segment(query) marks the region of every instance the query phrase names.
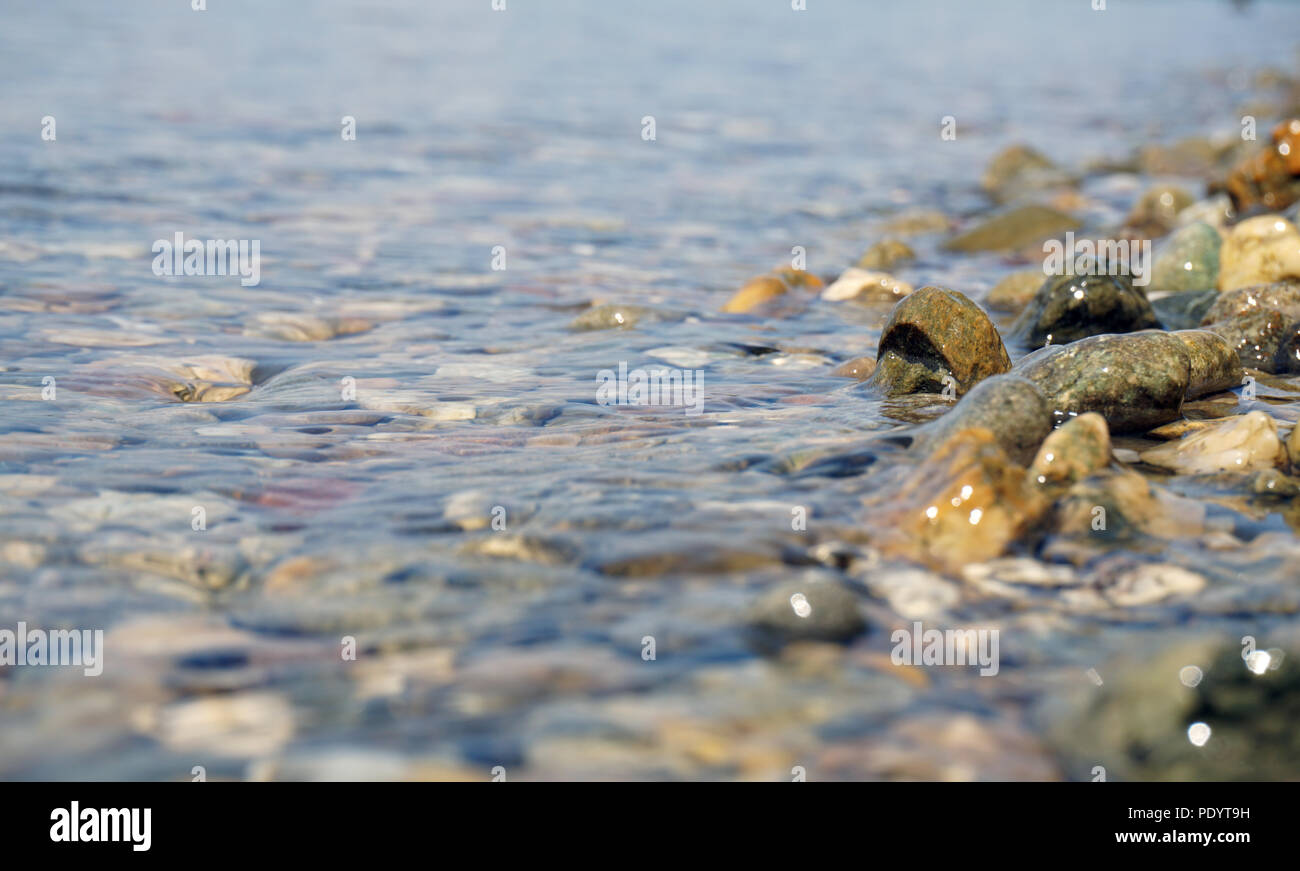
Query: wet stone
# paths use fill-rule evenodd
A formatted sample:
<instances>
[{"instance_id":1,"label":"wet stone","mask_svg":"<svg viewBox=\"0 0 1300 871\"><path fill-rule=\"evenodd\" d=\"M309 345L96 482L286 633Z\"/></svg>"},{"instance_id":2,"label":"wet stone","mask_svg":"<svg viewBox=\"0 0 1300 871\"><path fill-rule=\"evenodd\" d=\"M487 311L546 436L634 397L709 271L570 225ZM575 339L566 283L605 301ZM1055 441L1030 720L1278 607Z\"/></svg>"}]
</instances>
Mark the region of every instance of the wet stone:
<instances>
[{"instance_id":1,"label":"wet stone","mask_svg":"<svg viewBox=\"0 0 1300 871\"><path fill-rule=\"evenodd\" d=\"M1002 555L1010 544L1040 515L1047 505L1025 483L1025 469L1012 462L987 429L969 429L954 433L889 493L876 495L867 512L867 529L873 540L885 553L916 561L956 576L965 564L985 561Z\"/></svg>"},{"instance_id":2,"label":"wet stone","mask_svg":"<svg viewBox=\"0 0 1300 871\"><path fill-rule=\"evenodd\" d=\"M1093 275L1064 275L1047 280L1011 328L1011 337L1032 349L1049 344L1063 344L1103 333L1124 333L1160 327L1151 306L1142 290L1135 287L1127 276Z\"/></svg>"},{"instance_id":3,"label":"wet stone","mask_svg":"<svg viewBox=\"0 0 1300 871\"><path fill-rule=\"evenodd\" d=\"M1016 375L1006 374L991 377L979 383L954 406L952 410L938 419L919 428L915 434L913 449L928 450L942 443L959 431L974 428L986 428L1013 460L1023 463L1029 460L1052 428L1052 414L1046 398L1033 383Z\"/></svg>"},{"instance_id":4,"label":"wet stone","mask_svg":"<svg viewBox=\"0 0 1300 871\"><path fill-rule=\"evenodd\" d=\"M820 278L803 270L783 269L767 275L752 278L737 291L721 309L726 313L750 313L769 303L780 301L794 290L813 291L820 289L823 284Z\"/></svg>"},{"instance_id":5,"label":"wet stone","mask_svg":"<svg viewBox=\"0 0 1300 871\"><path fill-rule=\"evenodd\" d=\"M822 298L831 301L851 300L864 303L883 303L892 304L913 292L912 286L895 278L887 273L856 268L850 268L822 292Z\"/></svg>"},{"instance_id":6,"label":"wet stone","mask_svg":"<svg viewBox=\"0 0 1300 871\"><path fill-rule=\"evenodd\" d=\"M1074 484L1107 467L1111 460L1111 446L1108 427L1103 416L1089 412L1069 420L1046 437L1028 469L1028 478L1032 485L1051 487Z\"/></svg>"},{"instance_id":7,"label":"wet stone","mask_svg":"<svg viewBox=\"0 0 1300 871\"><path fill-rule=\"evenodd\" d=\"M978 306L959 292L929 285L917 291L895 306L882 332L877 355L877 368L867 383L891 396L923 392L942 393L946 386L958 394L965 393L982 379L1010 370L1010 359L994 325Z\"/></svg>"},{"instance_id":8,"label":"wet stone","mask_svg":"<svg viewBox=\"0 0 1300 871\"><path fill-rule=\"evenodd\" d=\"M1139 333L1094 336L1066 345L1053 345L1038 350L1019 361L1013 371L1032 381L1045 394L1057 420L1091 411L1101 414L1113 432L1142 431L1177 418L1189 383L1190 361L1186 345L1172 334L1148 331Z\"/></svg>"},{"instance_id":9,"label":"wet stone","mask_svg":"<svg viewBox=\"0 0 1300 871\"><path fill-rule=\"evenodd\" d=\"M1161 247L1152 267L1149 289L1182 292L1217 288L1219 269L1219 256L1222 240L1217 230L1203 222L1197 222L1176 231Z\"/></svg>"},{"instance_id":10,"label":"wet stone","mask_svg":"<svg viewBox=\"0 0 1300 871\"><path fill-rule=\"evenodd\" d=\"M806 580L787 583L762 595L753 608L748 622L764 642L779 644L794 641L818 641L845 642L862 633L867 625L859 609L858 597L842 582L813 575Z\"/></svg>"},{"instance_id":11,"label":"wet stone","mask_svg":"<svg viewBox=\"0 0 1300 871\"><path fill-rule=\"evenodd\" d=\"M989 307L1005 311L1020 311L1032 300L1048 278L1041 269L1029 269L1012 273L1002 279L990 290L987 301Z\"/></svg>"},{"instance_id":12,"label":"wet stone","mask_svg":"<svg viewBox=\"0 0 1300 871\"><path fill-rule=\"evenodd\" d=\"M898 239L886 238L873 245L862 256L856 264L860 269L875 271L888 271L899 265L912 261L916 256L915 251L906 243Z\"/></svg>"},{"instance_id":13,"label":"wet stone","mask_svg":"<svg viewBox=\"0 0 1300 871\"><path fill-rule=\"evenodd\" d=\"M1224 242L1220 252L1220 270L1218 286L1221 292L1293 278L1300 278L1300 231L1289 220L1276 216L1261 216L1243 221L1233 228Z\"/></svg>"},{"instance_id":14,"label":"wet stone","mask_svg":"<svg viewBox=\"0 0 1300 871\"><path fill-rule=\"evenodd\" d=\"M1143 462L1181 474L1211 474L1230 471L1243 472L1277 467L1285 461L1286 453L1278 436L1276 424L1270 416L1260 411L1253 412L1217 421L1212 425L1178 439L1140 453Z\"/></svg>"}]
</instances>

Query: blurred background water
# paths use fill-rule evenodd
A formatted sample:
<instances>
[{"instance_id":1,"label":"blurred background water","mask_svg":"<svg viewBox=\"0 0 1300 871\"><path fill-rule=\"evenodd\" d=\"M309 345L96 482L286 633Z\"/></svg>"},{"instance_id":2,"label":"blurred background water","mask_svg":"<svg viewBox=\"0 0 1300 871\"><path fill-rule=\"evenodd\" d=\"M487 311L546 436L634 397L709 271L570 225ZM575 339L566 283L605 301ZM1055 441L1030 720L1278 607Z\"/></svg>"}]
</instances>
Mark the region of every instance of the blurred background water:
<instances>
[{"instance_id":1,"label":"blurred background water","mask_svg":"<svg viewBox=\"0 0 1300 871\"><path fill-rule=\"evenodd\" d=\"M496 764L533 777L770 777L817 757L828 776L1074 776L1019 740L1035 730L1018 715L1037 666L1079 670L1150 627L1080 628L1054 614L1003 643L1007 676L993 692L957 675L915 686L878 667L879 636L820 659L771 660L745 642L743 613L765 588L822 567L803 551L854 523L861 482L772 474L792 451L852 446L865 430L889 425L872 402L829 373L835 362L873 351L877 323L827 306L782 321L717 316L734 288L806 247L810 271L833 276L858 257L882 220L913 207L935 208L956 219L987 210L978 175L995 150L1020 140L1073 167L1190 135L1236 136L1259 70L1295 67L1300 20L1295 3L1155 2L908 2L688 2L629 4L468 0L289 3L159 0L116 3L0 3L0 625L102 627L110 634L104 676L35 668L0 671L0 776L182 778L200 764L214 777L484 776ZM602 408L594 402L597 371L658 361L706 372L706 414ZM260 239L262 284L243 288L234 277L157 278L150 246L180 230L189 238ZM907 279L981 294L1007 270L998 256L955 258L929 246ZM254 360L245 390L227 402L179 403L172 391L211 358ZM643 305L651 313L636 329L575 333L569 325L594 300ZM946 762L951 735L925 726L934 713L985 732L987 754ZM1122 217L1135 188L1095 192L1102 216ZM812 537L789 529L792 504L825 521ZM993 619L994 612L948 603L948 618ZM357 662L340 660L343 636L358 640ZM59 384L57 402L39 400L45 376ZM506 532L488 528L494 506L505 508ZM356 141L340 138L342 116L356 118ZM1185 624L1187 613L1160 613L1155 626ZM57 140L41 140L42 117L56 118ZM957 139L939 138L943 117L955 117ZM504 246L508 269L492 270L493 247ZM193 507L205 508L207 530L191 528ZM656 139L642 139L642 117L655 117ZM656 638L657 659L642 659L644 637ZM229 362L216 381L240 383Z\"/></svg>"}]
</instances>

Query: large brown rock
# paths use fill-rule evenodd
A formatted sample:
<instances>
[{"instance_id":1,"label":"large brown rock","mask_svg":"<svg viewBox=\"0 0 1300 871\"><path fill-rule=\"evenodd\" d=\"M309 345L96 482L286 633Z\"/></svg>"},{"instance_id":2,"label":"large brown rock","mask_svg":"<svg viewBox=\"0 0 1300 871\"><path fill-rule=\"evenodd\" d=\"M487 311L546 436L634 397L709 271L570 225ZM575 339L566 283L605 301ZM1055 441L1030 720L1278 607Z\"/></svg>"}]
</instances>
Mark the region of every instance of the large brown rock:
<instances>
[{"instance_id":1,"label":"large brown rock","mask_svg":"<svg viewBox=\"0 0 1300 871\"><path fill-rule=\"evenodd\" d=\"M985 378L1008 371L1011 367L1010 359L994 324L976 304L959 292L935 286L927 286L909 295L893 308L879 341L876 369L869 382L874 387L894 396L922 392L943 393L946 379L957 395L963 394Z\"/></svg>"}]
</instances>

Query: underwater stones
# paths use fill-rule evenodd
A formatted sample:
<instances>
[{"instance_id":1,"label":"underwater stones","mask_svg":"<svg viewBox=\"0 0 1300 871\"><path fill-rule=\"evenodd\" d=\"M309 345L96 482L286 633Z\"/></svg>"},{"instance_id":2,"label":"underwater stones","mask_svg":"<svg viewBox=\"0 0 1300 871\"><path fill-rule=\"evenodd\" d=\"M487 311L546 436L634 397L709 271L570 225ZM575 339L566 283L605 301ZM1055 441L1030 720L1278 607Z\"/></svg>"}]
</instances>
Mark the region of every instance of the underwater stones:
<instances>
[{"instance_id":1,"label":"underwater stones","mask_svg":"<svg viewBox=\"0 0 1300 871\"><path fill-rule=\"evenodd\" d=\"M1076 482L1055 504L1053 525L1060 533L1112 540L1140 540L1145 537L1171 539L1200 536L1205 530L1206 508L1197 501L1178 496L1153 485L1140 473L1128 469L1103 471Z\"/></svg>"},{"instance_id":2,"label":"underwater stones","mask_svg":"<svg viewBox=\"0 0 1300 871\"><path fill-rule=\"evenodd\" d=\"M851 267L821 293L822 299L833 301L851 300L866 303L887 303L891 304L913 292L912 286L897 279L885 272L872 271Z\"/></svg>"},{"instance_id":3,"label":"underwater stones","mask_svg":"<svg viewBox=\"0 0 1300 871\"><path fill-rule=\"evenodd\" d=\"M1178 418L1190 377L1190 362L1187 346L1173 334L1154 331L1136 333L1093 336L1067 345L1051 345L1029 354L1019 362L1013 371L1031 381L1044 393L1057 421L1091 411L1102 415L1113 432L1142 431Z\"/></svg>"},{"instance_id":4,"label":"underwater stones","mask_svg":"<svg viewBox=\"0 0 1300 871\"><path fill-rule=\"evenodd\" d=\"M956 431L887 494L879 494L867 513L868 528L873 540L885 553L913 560L955 575L966 564L996 558L1043 512L1047 503L1025 484L1025 469L1011 461L989 430L978 428Z\"/></svg>"},{"instance_id":5,"label":"underwater stones","mask_svg":"<svg viewBox=\"0 0 1300 871\"><path fill-rule=\"evenodd\" d=\"M962 252L995 251L1019 249L1050 237L1078 227L1080 222L1069 214L1041 205L1024 205L1009 210L985 220L968 230L948 240L944 245L945 249Z\"/></svg>"},{"instance_id":6,"label":"underwater stones","mask_svg":"<svg viewBox=\"0 0 1300 871\"><path fill-rule=\"evenodd\" d=\"M1221 238L1218 232L1207 223L1197 222L1177 230L1161 248L1154 262L1149 289L1181 292L1216 288L1219 274Z\"/></svg>"},{"instance_id":7,"label":"underwater stones","mask_svg":"<svg viewBox=\"0 0 1300 871\"><path fill-rule=\"evenodd\" d=\"M1266 284L1288 278L1300 278L1300 231L1289 220L1276 216L1260 216L1241 222L1229 233L1220 251L1220 270L1218 286L1221 291L1228 291L1259 284Z\"/></svg>"},{"instance_id":8,"label":"underwater stones","mask_svg":"<svg viewBox=\"0 0 1300 871\"><path fill-rule=\"evenodd\" d=\"M822 279L805 271L786 268L777 270L772 273L750 279L734 294L722 308L723 313L749 313L763 305L779 298L796 289L813 290L821 288L823 284Z\"/></svg>"},{"instance_id":9,"label":"underwater stones","mask_svg":"<svg viewBox=\"0 0 1300 871\"><path fill-rule=\"evenodd\" d=\"M296 342L307 342L324 340L361 333L373 328L370 322L356 318L326 318L308 314L281 312L266 312L258 315L244 330L244 335Z\"/></svg>"},{"instance_id":10,"label":"underwater stones","mask_svg":"<svg viewBox=\"0 0 1300 871\"><path fill-rule=\"evenodd\" d=\"M1285 461L1286 453L1278 436L1276 424L1270 416L1260 411L1253 412L1220 420L1207 427L1190 433L1179 439L1142 452L1140 456L1143 462L1180 474L1210 474L1233 471L1243 472L1278 467Z\"/></svg>"},{"instance_id":11,"label":"underwater stones","mask_svg":"<svg viewBox=\"0 0 1300 871\"><path fill-rule=\"evenodd\" d=\"M998 443L1014 461L1022 463L1029 459L1052 428L1052 414L1046 399L1032 382L1011 373L990 377L980 382L945 415L921 427L916 431L913 446L924 451L941 444L960 430L982 427L992 433Z\"/></svg>"},{"instance_id":12,"label":"underwater stones","mask_svg":"<svg viewBox=\"0 0 1300 871\"><path fill-rule=\"evenodd\" d=\"M1074 484L1107 467L1111 460L1111 444L1105 419L1099 414L1088 412L1071 419L1049 434L1043 441L1028 470L1028 480L1033 484L1050 487Z\"/></svg>"},{"instance_id":13,"label":"underwater stones","mask_svg":"<svg viewBox=\"0 0 1300 871\"><path fill-rule=\"evenodd\" d=\"M1246 214L1254 210L1280 211L1300 199L1300 119L1293 118L1278 124L1272 132L1272 143L1239 163L1230 174L1226 183L1226 188L1238 212Z\"/></svg>"},{"instance_id":14,"label":"underwater stones","mask_svg":"<svg viewBox=\"0 0 1300 871\"><path fill-rule=\"evenodd\" d=\"M1020 311L1032 300L1039 289L1045 282L1046 277L1042 269L1028 269L1012 273L1004 277L990 290L987 300L988 307L1004 311Z\"/></svg>"},{"instance_id":15,"label":"underwater stones","mask_svg":"<svg viewBox=\"0 0 1300 871\"><path fill-rule=\"evenodd\" d=\"M1048 344L1065 344L1085 337L1107 333L1122 333L1154 328L1160 326L1143 291L1135 287L1127 276L1093 275L1063 275L1047 279L1010 329L1013 339L1033 349Z\"/></svg>"},{"instance_id":16,"label":"underwater stones","mask_svg":"<svg viewBox=\"0 0 1300 871\"><path fill-rule=\"evenodd\" d=\"M903 241L892 238L886 238L872 245L862 256L855 265L861 269L877 271L888 271L901 264L915 259L915 251Z\"/></svg>"},{"instance_id":17,"label":"underwater stones","mask_svg":"<svg viewBox=\"0 0 1300 871\"><path fill-rule=\"evenodd\" d=\"M958 394L965 393L983 379L1011 369L1010 359L994 325L978 306L958 291L928 285L905 298L893 310L882 332L877 352L877 367L868 383L892 396L921 392L943 392L946 385Z\"/></svg>"},{"instance_id":18,"label":"underwater stones","mask_svg":"<svg viewBox=\"0 0 1300 871\"><path fill-rule=\"evenodd\" d=\"M639 322L651 316L651 310L641 306L613 303L594 305L571 322L570 329L577 331L591 331L609 329L624 329L633 327Z\"/></svg>"},{"instance_id":19,"label":"underwater stones","mask_svg":"<svg viewBox=\"0 0 1300 871\"><path fill-rule=\"evenodd\" d=\"M867 626L860 612L857 596L843 582L811 575L807 580L786 583L762 595L755 604L749 616L750 626L771 642L814 641L845 642L862 633Z\"/></svg>"}]
</instances>

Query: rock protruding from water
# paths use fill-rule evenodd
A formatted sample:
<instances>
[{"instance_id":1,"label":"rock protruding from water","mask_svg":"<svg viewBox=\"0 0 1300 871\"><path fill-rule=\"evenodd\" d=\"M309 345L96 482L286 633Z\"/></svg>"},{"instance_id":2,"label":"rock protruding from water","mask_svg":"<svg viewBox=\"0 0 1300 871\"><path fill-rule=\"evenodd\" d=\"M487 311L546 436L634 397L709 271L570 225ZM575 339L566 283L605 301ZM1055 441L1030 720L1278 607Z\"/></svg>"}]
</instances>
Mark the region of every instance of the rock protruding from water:
<instances>
[{"instance_id":1,"label":"rock protruding from water","mask_svg":"<svg viewBox=\"0 0 1300 871\"><path fill-rule=\"evenodd\" d=\"M1048 488L1057 488L1072 485L1107 467L1112 457L1109 429L1104 418L1099 414L1088 412L1071 419L1048 435L1039 448L1028 470L1028 480L1033 485Z\"/></svg>"},{"instance_id":2,"label":"rock protruding from water","mask_svg":"<svg viewBox=\"0 0 1300 871\"><path fill-rule=\"evenodd\" d=\"M889 271L897 266L915 259L916 255L912 247L899 239L891 238L885 238L875 244L865 252L856 264L859 268L872 271Z\"/></svg>"},{"instance_id":3,"label":"rock protruding from water","mask_svg":"<svg viewBox=\"0 0 1300 871\"><path fill-rule=\"evenodd\" d=\"M1226 472L1243 472L1280 467L1286 461L1286 452L1278 435L1276 424L1270 416L1261 411L1253 412L1220 420L1205 428L1189 433L1182 438L1142 452L1142 462L1184 475L1211 474Z\"/></svg>"},{"instance_id":4,"label":"rock protruding from water","mask_svg":"<svg viewBox=\"0 0 1300 871\"><path fill-rule=\"evenodd\" d=\"M908 296L895 306L882 332L877 352L877 367L868 383L892 396L923 392L964 394L984 379L1011 369L1010 358L995 327L984 311L960 292L929 285Z\"/></svg>"},{"instance_id":5,"label":"rock protruding from water","mask_svg":"<svg viewBox=\"0 0 1300 871\"><path fill-rule=\"evenodd\" d=\"M1221 336L1235 349L1243 366L1271 373L1300 373L1300 282L1292 280L1243 288L1221 294L1203 318L1205 329Z\"/></svg>"},{"instance_id":6,"label":"rock protruding from water","mask_svg":"<svg viewBox=\"0 0 1300 871\"><path fill-rule=\"evenodd\" d=\"M1094 335L1131 332L1160 327L1144 292L1123 275L1064 275L1047 279L1011 328L1012 339L1031 348L1052 344L1064 344Z\"/></svg>"},{"instance_id":7,"label":"rock protruding from water","mask_svg":"<svg viewBox=\"0 0 1300 871\"><path fill-rule=\"evenodd\" d=\"M1186 337L1180 332L1145 331L1136 333L1093 336L1064 346L1051 345L1023 357L1013 371L1034 383L1045 395L1057 421L1088 412L1102 414L1112 432L1140 432L1179 418L1184 399L1240 383L1240 367L1221 339L1200 331L1188 331L1198 334Z\"/></svg>"},{"instance_id":8,"label":"rock protruding from water","mask_svg":"<svg viewBox=\"0 0 1300 871\"><path fill-rule=\"evenodd\" d=\"M1004 374L991 377L981 382L959 401L953 409L936 420L917 429L914 434L913 449L927 450L946 441L959 431L981 427L991 432L997 442L1016 463L1028 462L1053 427L1051 409L1046 398L1032 382L1013 374Z\"/></svg>"}]
</instances>

